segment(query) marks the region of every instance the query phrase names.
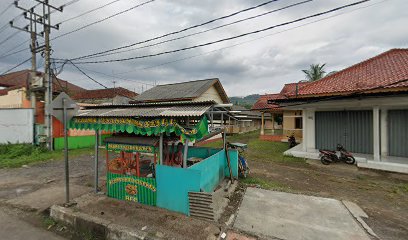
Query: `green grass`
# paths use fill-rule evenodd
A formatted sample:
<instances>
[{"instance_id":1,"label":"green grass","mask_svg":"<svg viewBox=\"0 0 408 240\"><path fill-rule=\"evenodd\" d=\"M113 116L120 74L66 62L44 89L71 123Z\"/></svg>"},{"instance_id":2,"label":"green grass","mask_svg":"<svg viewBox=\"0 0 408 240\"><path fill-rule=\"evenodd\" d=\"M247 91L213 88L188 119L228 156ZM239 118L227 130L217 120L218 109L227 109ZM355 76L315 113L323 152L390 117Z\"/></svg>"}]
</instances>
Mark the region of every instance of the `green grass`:
<instances>
[{"instance_id":1,"label":"green grass","mask_svg":"<svg viewBox=\"0 0 408 240\"><path fill-rule=\"evenodd\" d=\"M253 177L248 177L246 178L241 180L242 183L248 186L255 186L263 189L270 190L274 190L283 191L287 192L290 191L290 187L287 186L287 185L274 181L267 180L259 178Z\"/></svg>"},{"instance_id":2,"label":"green grass","mask_svg":"<svg viewBox=\"0 0 408 240\"><path fill-rule=\"evenodd\" d=\"M248 144L248 149L244 153L245 158L250 161L259 161L274 162L297 163L305 163L305 159L288 156L283 156L284 151L288 150L288 143L264 141L259 140L259 131L255 131L250 133L231 135L233 136L227 136L227 141L232 143L233 142L239 142ZM213 147L217 148L222 147L222 140L217 140L219 141L212 142L205 145L205 147Z\"/></svg>"},{"instance_id":3,"label":"green grass","mask_svg":"<svg viewBox=\"0 0 408 240\"><path fill-rule=\"evenodd\" d=\"M40 147L36 147L30 144L0 144L0 168L15 168L39 162L54 160L63 159L63 151L49 151L46 149ZM76 156L92 152L94 148L87 148L85 149L77 149L69 151L69 156Z\"/></svg>"}]
</instances>

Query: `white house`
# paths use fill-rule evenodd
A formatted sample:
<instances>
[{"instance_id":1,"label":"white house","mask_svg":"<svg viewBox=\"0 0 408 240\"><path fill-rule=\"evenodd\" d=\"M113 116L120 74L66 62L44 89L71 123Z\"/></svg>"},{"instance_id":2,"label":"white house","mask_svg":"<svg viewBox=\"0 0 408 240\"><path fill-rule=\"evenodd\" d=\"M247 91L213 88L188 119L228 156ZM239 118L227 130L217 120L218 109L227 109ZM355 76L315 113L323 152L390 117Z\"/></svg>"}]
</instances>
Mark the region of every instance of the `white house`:
<instances>
[{"instance_id":1,"label":"white house","mask_svg":"<svg viewBox=\"0 0 408 240\"><path fill-rule=\"evenodd\" d=\"M393 49L321 79L304 85L295 93L273 102L279 104L282 108L290 110L302 110L303 132L303 142L285 153L301 157L318 158L318 149L334 149L338 142L354 153L359 167L379 169L383 170L408 173L408 49Z\"/></svg>"}]
</instances>

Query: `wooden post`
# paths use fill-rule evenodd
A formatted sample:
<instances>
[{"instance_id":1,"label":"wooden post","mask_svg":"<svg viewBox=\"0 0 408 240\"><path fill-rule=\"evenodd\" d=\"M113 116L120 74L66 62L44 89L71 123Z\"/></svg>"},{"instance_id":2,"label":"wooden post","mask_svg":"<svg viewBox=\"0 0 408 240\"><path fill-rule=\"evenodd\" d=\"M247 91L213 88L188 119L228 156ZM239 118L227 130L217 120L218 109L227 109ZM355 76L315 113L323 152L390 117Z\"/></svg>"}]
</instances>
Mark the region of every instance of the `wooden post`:
<instances>
[{"instance_id":1,"label":"wooden post","mask_svg":"<svg viewBox=\"0 0 408 240\"><path fill-rule=\"evenodd\" d=\"M275 114L273 113L271 113L271 117L272 127L272 134L275 135L275 127L274 124L275 126L275 121L274 120Z\"/></svg>"},{"instance_id":2,"label":"wooden post","mask_svg":"<svg viewBox=\"0 0 408 240\"><path fill-rule=\"evenodd\" d=\"M140 154L138 151L136 154L136 164L137 172L137 176L140 177Z\"/></svg>"},{"instance_id":3,"label":"wooden post","mask_svg":"<svg viewBox=\"0 0 408 240\"><path fill-rule=\"evenodd\" d=\"M259 134L264 135L264 112L262 112L261 117L261 133Z\"/></svg>"}]
</instances>

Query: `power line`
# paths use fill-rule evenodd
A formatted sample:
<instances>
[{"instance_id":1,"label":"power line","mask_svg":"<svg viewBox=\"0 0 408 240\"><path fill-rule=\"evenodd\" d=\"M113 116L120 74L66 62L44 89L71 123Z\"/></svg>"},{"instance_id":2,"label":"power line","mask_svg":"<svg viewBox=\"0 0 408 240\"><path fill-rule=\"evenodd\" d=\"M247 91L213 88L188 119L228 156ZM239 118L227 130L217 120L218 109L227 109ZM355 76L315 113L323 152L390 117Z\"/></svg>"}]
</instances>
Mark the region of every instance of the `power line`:
<instances>
[{"instance_id":1,"label":"power line","mask_svg":"<svg viewBox=\"0 0 408 240\"><path fill-rule=\"evenodd\" d=\"M19 35L20 31L17 31L13 33L6 38L2 41L1 40L0 45L4 44L6 42L17 35L18 33Z\"/></svg>"},{"instance_id":2,"label":"power line","mask_svg":"<svg viewBox=\"0 0 408 240\"><path fill-rule=\"evenodd\" d=\"M87 11L78 15L61 21L60 24L68 22L72 20L76 19L93 12L99 10L103 8L119 1L122 1L120 0L116 0L112 1L101 6Z\"/></svg>"},{"instance_id":3,"label":"power line","mask_svg":"<svg viewBox=\"0 0 408 240\"><path fill-rule=\"evenodd\" d=\"M31 49L27 47L23 49L17 50L9 54L8 53L12 51L30 41L30 39L28 39L24 41L10 49L1 55L0 58L1 59L5 57L11 56L24 51L27 50ZM64 4L59 7L61 9L68 6L80 1L81 0L72 0ZM9 25L10 27L9 23L7 23L0 28L0 33L5 30ZM11 21L15 21L19 19L24 16L24 12L23 14L21 14L12 19ZM42 3L38 3L32 7L30 8L34 8L41 4ZM57 10L55 9L50 11L50 14L56 12ZM21 1L19 0L16 2Z\"/></svg>"},{"instance_id":4,"label":"power line","mask_svg":"<svg viewBox=\"0 0 408 240\"><path fill-rule=\"evenodd\" d=\"M0 17L6 12L13 6L13 3L11 3L1 12L0 13Z\"/></svg>"},{"instance_id":5,"label":"power line","mask_svg":"<svg viewBox=\"0 0 408 240\"><path fill-rule=\"evenodd\" d=\"M7 74L9 72L17 68L22 65L31 60L31 57L27 59L13 67L7 70L0 74L1 75Z\"/></svg>"},{"instance_id":6,"label":"power line","mask_svg":"<svg viewBox=\"0 0 408 240\"><path fill-rule=\"evenodd\" d=\"M228 26L242 22L249 20L255 19L266 15L280 11L293 7L307 3L312 1L314 0L308 0L304 1L288 5L287 6L276 9L260 14L242 19L225 24L205 30L186 35L179 37L166 40L152 44L147 45L131 49L124 50L115 52L111 52L94 56L86 57L83 58L87 59L101 57L120 53L133 51L136 50L150 47L160 45L164 43L170 42L186 38L188 37L197 35L208 32Z\"/></svg>"},{"instance_id":7,"label":"power line","mask_svg":"<svg viewBox=\"0 0 408 240\"><path fill-rule=\"evenodd\" d=\"M54 40L65 36L70 34L74 33L83 29L99 23L127 12L142 6L155 1L156 0L150 0L139 4L138 4L132 7L122 11L109 16L97 21L91 23L63 34L57 36L51 39L52 40Z\"/></svg>"},{"instance_id":8,"label":"power line","mask_svg":"<svg viewBox=\"0 0 408 240\"><path fill-rule=\"evenodd\" d=\"M93 78L91 77L87 74L75 64L73 62L69 61L75 68L88 78L98 84L105 88L109 88L107 87Z\"/></svg>"},{"instance_id":9,"label":"power line","mask_svg":"<svg viewBox=\"0 0 408 240\"><path fill-rule=\"evenodd\" d=\"M245 12L264 6L273 2L276 2L280 0L271 0L261 4L241 10L227 15L210 20L206 22L194 25L177 31L172 32L156 37L142 41L127 45L108 50L96 53L83 56L75 58L70 59L72 60L76 60L81 59L87 57L93 56L110 52L115 51L122 49L127 48L134 46L163 38L168 36L177 34L183 32L209 24L214 22L234 16L239 14Z\"/></svg>"},{"instance_id":10,"label":"power line","mask_svg":"<svg viewBox=\"0 0 408 240\"><path fill-rule=\"evenodd\" d=\"M117 74L124 74L136 71L145 70L154 68L174 63L191 59L212 53L231 48L259 40L275 35L289 31L309 25L329 19L342 15L354 12L358 10L364 9L391 0L384 0L379 2L378 2L365 6L360 7L347 12L344 12L340 13L327 17L312 21L298 26L287 29L277 32L259 37L246 41L245 41L228 46L209 51L194 55L174 60L155 65L147 67L135 69L132 70L119 73Z\"/></svg>"},{"instance_id":11,"label":"power line","mask_svg":"<svg viewBox=\"0 0 408 240\"><path fill-rule=\"evenodd\" d=\"M320 16L340 10L346 8L361 4L365 2L368 2L372 0L364 0L345 5L315 14L293 20L258 30L249 32L234 36L217 40L215 41L205 43L188 47L158 53L132 57L116 59L105 60L95 61L88 61L76 62L76 64L92 64L101 63L118 62L153 57L173 53L197 48L227 41L258 33L270 30L279 27L291 24L302 21L307 19L316 17Z\"/></svg>"}]
</instances>

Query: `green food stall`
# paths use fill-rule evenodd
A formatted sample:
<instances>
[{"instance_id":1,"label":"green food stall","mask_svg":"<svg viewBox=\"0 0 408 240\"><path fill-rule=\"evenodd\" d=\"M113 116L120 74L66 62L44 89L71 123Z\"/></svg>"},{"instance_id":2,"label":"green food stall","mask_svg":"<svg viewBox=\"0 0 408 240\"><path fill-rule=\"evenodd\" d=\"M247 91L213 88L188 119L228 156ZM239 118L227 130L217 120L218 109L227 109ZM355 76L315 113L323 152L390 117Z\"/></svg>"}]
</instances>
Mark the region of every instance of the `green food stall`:
<instances>
[{"instance_id":1,"label":"green food stall","mask_svg":"<svg viewBox=\"0 0 408 240\"><path fill-rule=\"evenodd\" d=\"M98 132L102 130L112 132L112 137L106 138L103 143L106 153L106 191L108 196L113 198L166 208L170 210L181 212L190 215L188 196L188 192L212 192L224 178L228 176L232 167L233 176L238 177L238 154L234 151L229 151L231 164L227 164L226 152L222 149L192 147L192 143L210 134L207 116L208 111L213 108L214 102L190 102L180 103L171 103L138 104L124 105L94 106L80 111L70 122L70 128L79 129L95 130L98 141ZM95 185L98 186L98 161L95 161ZM100 148L96 146L96 159Z\"/></svg>"}]
</instances>

